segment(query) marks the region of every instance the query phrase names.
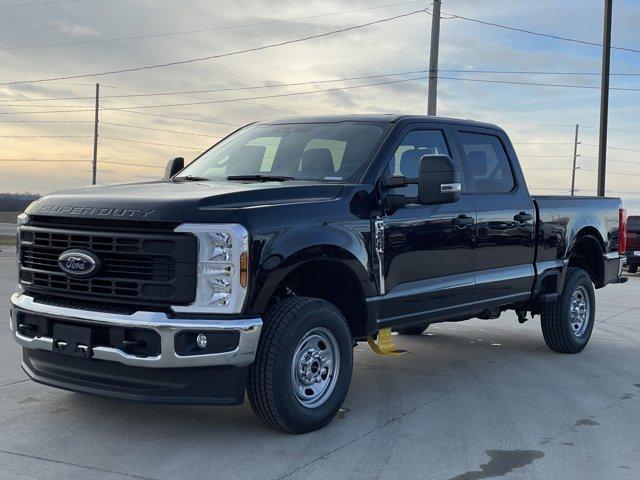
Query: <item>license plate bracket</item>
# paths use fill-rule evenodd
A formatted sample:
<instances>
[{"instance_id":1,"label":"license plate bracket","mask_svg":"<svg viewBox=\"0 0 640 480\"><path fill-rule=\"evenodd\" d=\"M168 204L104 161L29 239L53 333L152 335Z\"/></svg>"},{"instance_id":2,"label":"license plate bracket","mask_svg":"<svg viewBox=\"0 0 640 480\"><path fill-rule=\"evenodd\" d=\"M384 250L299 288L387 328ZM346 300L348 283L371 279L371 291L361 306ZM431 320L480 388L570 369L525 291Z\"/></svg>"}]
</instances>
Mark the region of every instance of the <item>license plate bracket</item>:
<instances>
[{"instance_id":1,"label":"license plate bracket","mask_svg":"<svg viewBox=\"0 0 640 480\"><path fill-rule=\"evenodd\" d=\"M53 329L53 351L57 353L84 358L90 358L92 355L92 335L91 328L72 325L60 324L54 324Z\"/></svg>"}]
</instances>

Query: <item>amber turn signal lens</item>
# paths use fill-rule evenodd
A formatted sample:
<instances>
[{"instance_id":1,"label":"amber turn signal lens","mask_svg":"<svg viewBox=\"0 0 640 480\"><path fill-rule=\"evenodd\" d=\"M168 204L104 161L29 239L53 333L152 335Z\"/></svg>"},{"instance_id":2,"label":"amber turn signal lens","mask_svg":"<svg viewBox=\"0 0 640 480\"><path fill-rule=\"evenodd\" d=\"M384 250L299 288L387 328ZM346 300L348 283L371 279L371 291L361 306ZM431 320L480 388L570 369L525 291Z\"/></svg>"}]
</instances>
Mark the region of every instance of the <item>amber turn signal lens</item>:
<instances>
[{"instance_id":1,"label":"amber turn signal lens","mask_svg":"<svg viewBox=\"0 0 640 480\"><path fill-rule=\"evenodd\" d=\"M243 252L240 257L240 283L243 288L246 288L247 284L248 268L248 263L247 252Z\"/></svg>"}]
</instances>

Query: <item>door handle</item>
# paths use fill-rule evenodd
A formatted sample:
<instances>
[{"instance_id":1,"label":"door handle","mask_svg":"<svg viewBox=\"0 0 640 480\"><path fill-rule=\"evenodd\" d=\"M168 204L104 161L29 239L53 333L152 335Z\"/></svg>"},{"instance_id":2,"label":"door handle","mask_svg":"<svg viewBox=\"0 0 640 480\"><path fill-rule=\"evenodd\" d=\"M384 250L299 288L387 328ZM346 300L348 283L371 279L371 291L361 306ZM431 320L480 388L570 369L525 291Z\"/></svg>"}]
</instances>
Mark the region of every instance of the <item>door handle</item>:
<instances>
[{"instance_id":1,"label":"door handle","mask_svg":"<svg viewBox=\"0 0 640 480\"><path fill-rule=\"evenodd\" d=\"M452 219L452 223L454 226L463 227L467 225L470 225L474 223L474 218L464 215L460 215L456 218Z\"/></svg>"},{"instance_id":2,"label":"door handle","mask_svg":"<svg viewBox=\"0 0 640 480\"><path fill-rule=\"evenodd\" d=\"M533 216L530 214L525 213L527 212L520 212L513 217L516 222L525 222L529 221L533 219Z\"/></svg>"}]
</instances>

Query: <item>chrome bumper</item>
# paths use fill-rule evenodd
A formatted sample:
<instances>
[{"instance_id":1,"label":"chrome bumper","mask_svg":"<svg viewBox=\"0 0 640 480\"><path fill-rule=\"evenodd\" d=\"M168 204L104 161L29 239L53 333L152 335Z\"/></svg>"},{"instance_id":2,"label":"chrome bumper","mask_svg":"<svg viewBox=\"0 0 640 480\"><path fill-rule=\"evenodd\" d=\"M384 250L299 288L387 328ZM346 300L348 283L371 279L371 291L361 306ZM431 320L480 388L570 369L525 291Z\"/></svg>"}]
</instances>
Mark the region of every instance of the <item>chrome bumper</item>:
<instances>
[{"instance_id":1,"label":"chrome bumper","mask_svg":"<svg viewBox=\"0 0 640 480\"><path fill-rule=\"evenodd\" d=\"M24 348L53 351L53 339L49 337L28 337L18 333L17 322L18 311L35 313L62 320L77 321L99 325L129 328L144 328L154 330L161 338L161 353L156 356L143 357L129 354L117 348L98 346L92 348L93 354L91 358L121 363L130 366L160 368L201 367L226 365L243 367L253 363L263 321L259 318L219 320L203 319L185 319L169 318L165 313L157 312L139 311L131 315L124 315L53 306L35 302L33 297L22 294L15 294L11 297L10 326L14 339ZM176 354L174 339L176 333L185 330L203 332L220 332L239 331L239 346L233 351L209 354L183 356Z\"/></svg>"}]
</instances>

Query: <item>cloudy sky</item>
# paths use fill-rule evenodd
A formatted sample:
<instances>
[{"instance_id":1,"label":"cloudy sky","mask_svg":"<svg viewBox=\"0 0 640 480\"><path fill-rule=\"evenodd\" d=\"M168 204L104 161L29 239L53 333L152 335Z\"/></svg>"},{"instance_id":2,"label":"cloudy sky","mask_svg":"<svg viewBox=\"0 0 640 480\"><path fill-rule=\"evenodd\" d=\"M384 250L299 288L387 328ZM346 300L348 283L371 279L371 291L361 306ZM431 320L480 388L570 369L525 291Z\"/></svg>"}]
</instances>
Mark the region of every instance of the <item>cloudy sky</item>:
<instances>
[{"instance_id":1,"label":"cloudy sky","mask_svg":"<svg viewBox=\"0 0 640 480\"><path fill-rule=\"evenodd\" d=\"M420 114L426 111L426 81L420 72L427 67L431 18L425 11L333 35L257 51L161 68L99 76L31 83L10 83L88 74L214 56L288 41L411 13L426 8L430 3L395 0L228 0L65 0L0 0L0 87L0 191L38 193L90 183L95 82L101 83L101 101L98 182L109 183L158 178L168 157L183 156L188 159L240 125L260 119L307 114L390 112ZM600 48L506 30L450 16L455 15L593 42L601 42L603 0L483 0L444 0L441 30L440 70L438 114L493 122L502 125L513 138L532 190L538 193L569 193L575 123L581 124L577 184L581 194L595 193L599 90L469 81L461 79L599 86ZM608 193L624 197L628 207L640 209L640 91L611 91ZM640 1L617 0L614 5L613 46L640 49ZM612 73L640 73L640 53L613 50ZM640 75L614 75L611 87L640 89ZM483 70L555 72L543 75L528 73L479 73ZM349 78L391 74L395 76L343 80ZM170 95L148 95L148 93L192 92Z\"/></svg>"}]
</instances>

